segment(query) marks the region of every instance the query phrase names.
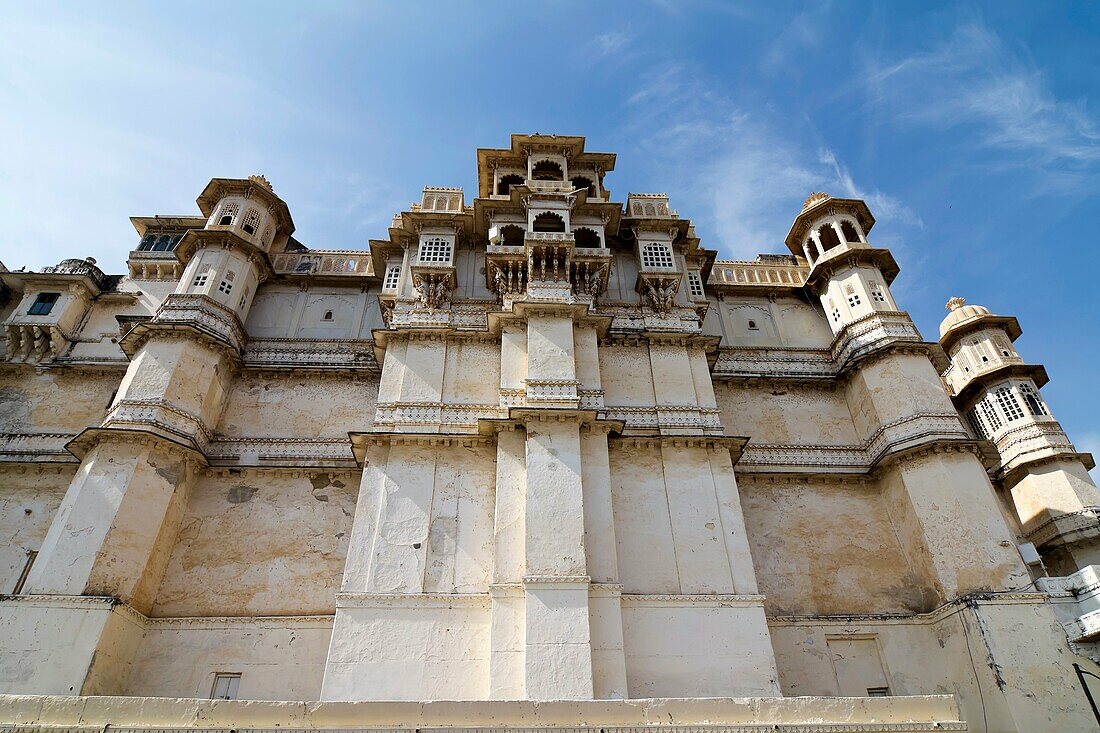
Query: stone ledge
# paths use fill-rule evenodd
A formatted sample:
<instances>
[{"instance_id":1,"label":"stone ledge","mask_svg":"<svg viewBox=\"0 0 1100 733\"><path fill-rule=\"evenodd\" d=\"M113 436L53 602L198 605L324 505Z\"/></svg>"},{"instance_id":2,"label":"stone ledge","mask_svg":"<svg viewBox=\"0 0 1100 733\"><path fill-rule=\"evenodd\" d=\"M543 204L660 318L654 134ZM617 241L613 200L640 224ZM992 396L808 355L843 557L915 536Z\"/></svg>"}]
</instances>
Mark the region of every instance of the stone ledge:
<instances>
[{"instance_id":1,"label":"stone ledge","mask_svg":"<svg viewBox=\"0 0 1100 733\"><path fill-rule=\"evenodd\" d=\"M794 733L965 731L954 697L945 695L872 698L715 698L559 701L310 702L246 701L120 697L0 696L0 731L102 731L108 727L137 732L181 730L253 730L304 731L321 730L392 731L434 728L468 732L511 730L591 730L594 726L611 733L642 733L647 730L682 731L693 733L736 733L752 731L784 731Z\"/></svg>"}]
</instances>

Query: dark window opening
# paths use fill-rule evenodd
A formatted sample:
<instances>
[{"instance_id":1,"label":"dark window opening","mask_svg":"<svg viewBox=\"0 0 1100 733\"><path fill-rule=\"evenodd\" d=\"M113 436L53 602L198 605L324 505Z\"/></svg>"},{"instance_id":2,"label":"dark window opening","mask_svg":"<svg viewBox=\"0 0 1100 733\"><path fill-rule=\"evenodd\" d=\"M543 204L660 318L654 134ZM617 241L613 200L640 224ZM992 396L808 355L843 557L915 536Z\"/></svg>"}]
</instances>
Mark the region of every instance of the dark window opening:
<instances>
[{"instance_id":1,"label":"dark window opening","mask_svg":"<svg viewBox=\"0 0 1100 733\"><path fill-rule=\"evenodd\" d=\"M508 225L503 227L501 231L502 235L502 244L506 246L523 246L524 238L524 231L521 227L514 225Z\"/></svg>"},{"instance_id":2,"label":"dark window opening","mask_svg":"<svg viewBox=\"0 0 1100 733\"><path fill-rule=\"evenodd\" d=\"M845 242L856 243L860 241L854 225L849 221L843 221L841 224L841 229L844 235Z\"/></svg>"},{"instance_id":3,"label":"dark window opening","mask_svg":"<svg viewBox=\"0 0 1100 733\"><path fill-rule=\"evenodd\" d=\"M586 227L581 227L573 231L575 242L577 247L582 247L599 248L601 245L599 234L595 231Z\"/></svg>"},{"instance_id":4,"label":"dark window opening","mask_svg":"<svg viewBox=\"0 0 1100 733\"><path fill-rule=\"evenodd\" d=\"M28 315L46 315L50 313L60 294L58 293L40 293L28 311Z\"/></svg>"},{"instance_id":5,"label":"dark window opening","mask_svg":"<svg viewBox=\"0 0 1100 733\"><path fill-rule=\"evenodd\" d=\"M536 232L565 232L565 226L563 218L556 214L549 212L545 212L535 216L532 229Z\"/></svg>"},{"instance_id":6,"label":"dark window opening","mask_svg":"<svg viewBox=\"0 0 1100 733\"><path fill-rule=\"evenodd\" d=\"M833 227L828 225L821 228L819 235L823 251L827 251L839 245L840 243L837 233Z\"/></svg>"},{"instance_id":7,"label":"dark window opening","mask_svg":"<svg viewBox=\"0 0 1100 733\"><path fill-rule=\"evenodd\" d=\"M560 181L564 180L564 173L560 165L556 162L544 160L535 163L532 169L532 178L535 180L553 180Z\"/></svg>"},{"instance_id":8,"label":"dark window opening","mask_svg":"<svg viewBox=\"0 0 1100 733\"><path fill-rule=\"evenodd\" d=\"M228 226L232 224L232 215L226 215L221 217L219 221L219 225L224 226Z\"/></svg>"},{"instance_id":9,"label":"dark window opening","mask_svg":"<svg viewBox=\"0 0 1100 733\"><path fill-rule=\"evenodd\" d=\"M332 321L333 319L333 311L329 310L327 312L326 310L322 319L324 321Z\"/></svg>"},{"instance_id":10,"label":"dark window opening","mask_svg":"<svg viewBox=\"0 0 1100 733\"><path fill-rule=\"evenodd\" d=\"M596 196L596 190L593 181L587 177L579 176L571 179L572 187L576 190L586 189L588 197Z\"/></svg>"},{"instance_id":11,"label":"dark window opening","mask_svg":"<svg viewBox=\"0 0 1100 733\"><path fill-rule=\"evenodd\" d=\"M501 177L497 185L497 194L502 195L508 195L513 186L524 184L524 180L522 176L515 174L509 174Z\"/></svg>"},{"instance_id":12,"label":"dark window opening","mask_svg":"<svg viewBox=\"0 0 1100 733\"><path fill-rule=\"evenodd\" d=\"M241 227L247 234L251 235L255 234L255 229L251 224L246 224Z\"/></svg>"},{"instance_id":13,"label":"dark window opening","mask_svg":"<svg viewBox=\"0 0 1100 733\"><path fill-rule=\"evenodd\" d=\"M748 323L748 329L751 330L758 330L758 327L755 321L756 320L749 320Z\"/></svg>"},{"instance_id":14,"label":"dark window opening","mask_svg":"<svg viewBox=\"0 0 1100 733\"><path fill-rule=\"evenodd\" d=\"M152 234L146 234L139 245L138 251L149 251L153 249L156 243L157 239L156 235Z\"/></svg>"}]
</instances>

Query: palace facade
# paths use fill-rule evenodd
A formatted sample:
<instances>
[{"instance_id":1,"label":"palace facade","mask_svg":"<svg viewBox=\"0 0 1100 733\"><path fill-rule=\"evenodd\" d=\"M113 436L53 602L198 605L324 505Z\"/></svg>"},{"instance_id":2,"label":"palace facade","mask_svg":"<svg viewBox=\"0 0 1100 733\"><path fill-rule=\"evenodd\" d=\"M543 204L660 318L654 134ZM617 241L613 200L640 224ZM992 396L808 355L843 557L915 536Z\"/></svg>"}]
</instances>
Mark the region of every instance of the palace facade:
<instances>
[{"instance_id":1,"label":"palace facade","mask_svg":"<svg viewBox=\"0 0 1100 733\"><path fill-rule=\"evenodd\" d=\"M925 340L889 289L900 271L890 251L874 246L874 216L864 202L814 193L794 215L784 252L746 261L719 260L664 194L628 194L623 205L606 188L616 156L586 151L583 137L513 134L509 148L477 150L477 195L431 186L365 250L312 250L297 240L290 209L263 177L212 180L199 196L197 213L132 217L136 232L125 275L109 275L92 259L66 259L39 272L1 272L5 352L0 368L0 621L0 724L89 728L630 728L754 730L1093 730L1096 724L1076 668L1100 674L1100 495L1088 474L1093 458L1076 450L1041 397L1047 371L1015 351L1019 322L953 297L937 343Z\"/></svg>"}]
</instances>

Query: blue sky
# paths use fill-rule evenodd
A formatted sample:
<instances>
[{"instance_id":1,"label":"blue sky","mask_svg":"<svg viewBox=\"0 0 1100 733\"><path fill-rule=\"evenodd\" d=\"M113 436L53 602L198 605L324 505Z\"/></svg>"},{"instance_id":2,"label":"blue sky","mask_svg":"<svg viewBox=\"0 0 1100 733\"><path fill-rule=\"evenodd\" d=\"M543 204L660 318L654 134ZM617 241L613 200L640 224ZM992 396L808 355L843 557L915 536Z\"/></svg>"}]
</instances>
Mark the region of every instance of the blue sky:
<instances>
[{"instance_id":1,"label":"blue sky","mask_svg":"<svg viewBox=\"0 0 1100 733\"><path fill-rule=\"evenodd\" d=\"M986 5L825 2L807 4L694 2L410 3L73 3L66 5L0 1L0 257L10 267L47 265L67 256L94 255L111 272L122 272L125 253L137 243L128 215L193 212L195 198L210 177L264 173L292 208L301 241L314 248L362 248L428 184L475 188L475 148L505 146L511 131L586 135L590 148L620 154L608 184L619 201L630 191L667 191L680 214L694 219L704 244L728 258L783 251L782 238L808 191L866 198L878 220L871 241L893 250L903 270L893 290L927 338L934 339L947 297L957 295L1020 318L1025 334L1018 346L1025 357L1046 364L1053 380L1043 392L1077 445L1100 453L1100 422L1097 224L1100 212L1100 4L999 2Z\"/></svg>"}]
</instances>

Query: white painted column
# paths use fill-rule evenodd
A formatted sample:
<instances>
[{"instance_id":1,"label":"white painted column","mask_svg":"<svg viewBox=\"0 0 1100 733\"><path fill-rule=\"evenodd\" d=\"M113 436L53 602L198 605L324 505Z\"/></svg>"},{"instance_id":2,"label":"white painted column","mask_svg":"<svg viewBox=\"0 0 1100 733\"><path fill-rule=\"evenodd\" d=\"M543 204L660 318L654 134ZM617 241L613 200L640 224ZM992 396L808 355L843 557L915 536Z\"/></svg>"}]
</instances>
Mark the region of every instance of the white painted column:
<instances>
[{"instance_id":1,"label":"white painted column","mask_svg":"<svg viewBox=\"0 0 1100 733\"><path fill-rule=\"evenodd\" d=\"M523 430L512 428L497 432L496 495L495 499L493 568L490 592L492 609L490 638L489 697L495 699L523 699L525 695L525 606L522 580L525 573L525 534L526 475L525 436Z\"/></svg>"},{"instance_id":2,"label":"white painted column","mask_svg":"<svg viewBox=\"0 0 1100 733\"><path fill-rule=\"evenodd\" d=\"M819 234L816 230L811 230L810 236L818 252L819 257L824 255L824 251Z\"/></svg>"},{"instance_id":3,"label":"white painted column","mask_svg":"<svg viewBox=\"0 0 1100 733\"><path fill-rule=\"evenodd\" d=\"M527 477L525 531L526 574L524 580L525 604L525 695L531 699L591 699L593 695L592 653L588 605L589 583L585 554L580 428L578 416L535 413L526 419L527 435L526 451Z\"/></svg>"},{"instance_id":4,"label":"white painted column","mask_svg":"<svg viewBox=\"0 0 1100 733\"><path fill-rule=\"evenodd\" d=\"M804 254L809 265L812 268L814 264L815 260L811 255L809 247L807 242L803 242L803 248Z\"/></svg>"}]
</instances>

